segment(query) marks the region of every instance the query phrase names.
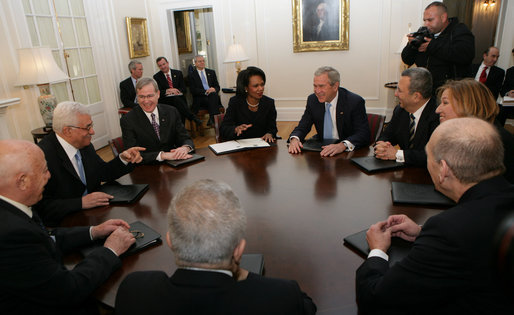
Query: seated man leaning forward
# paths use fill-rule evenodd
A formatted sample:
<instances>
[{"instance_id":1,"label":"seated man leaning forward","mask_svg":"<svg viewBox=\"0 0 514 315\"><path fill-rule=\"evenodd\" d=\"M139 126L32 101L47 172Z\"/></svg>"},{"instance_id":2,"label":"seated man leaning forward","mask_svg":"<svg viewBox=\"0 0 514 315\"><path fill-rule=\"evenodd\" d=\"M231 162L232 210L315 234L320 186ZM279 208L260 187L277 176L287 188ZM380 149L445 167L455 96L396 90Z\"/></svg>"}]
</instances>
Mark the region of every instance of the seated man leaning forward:
<instances>
[{"instance_id":1,"label":"seated man leaning forward","mask_svg":"<svg viewBox=\"0 0 514 315\"><path fill-rule=\"evenodd\" d=\"M120 123L122 131L123 141L125 147L133 147L138 146L145 147L147 151L140 153L145 164L170 160L186 159L192 157L189 153L194 150L194 144L187 131L181 121L180 115L174 107L158 104L159 96L159 90L156 81L150 78L141 78L136 85L137 96L140 105L121 117Z\"/></svg>"},{"instance_id":2,"label":"seated man leaning forward","mask_svg":"<svg viewBox=\"0 0 514 315\"><path fill-rule=\"evenodd\" d=\"M171 277L161 271L145 271L129 274L120 285L116 299L116 314L234 314L315 314L316 307L310 298L302 292L295 281L267 278L248 272L239 266L245 246L246 217L238 198L228 185L210 180L200 180L183 189L175 195L168 210L168 225L167 242L174 254L176 264L178 268Z\"/></svg>"},{"instance_id":3,"label":"seated man leaning forward","mask_svg":"<svg viewBox=\"0 0 514 315\"><path fill-rule=\"evenodd\" d=\"M134 236L128 230L129 226L124 220L109 220L99 225L90 227L57 228L50 231L46 230L37 213L31 206L41 199L44 187L50 176L42 150L32 143L18 140L5 140L0 142L0 208L0 297L3 314L94 314L98 312L95 303L89 298L93 291L106 281L112 272L122 265L118 256L126 251L135 241ZM61 260L63 253L80 247L92 244L93 240L106 237L103 247L97 248L71 270L66 269Z\"/></svg>"},{"instance_id":4,"label":"seated man leaning forward","mask_svg":"<svg viewBox=\"0 0 514 315\"><path fill-rule=\"evenodd\" d=\"M358 95L340 87L340 75L338 71L331 67L320 67L314 74L314 93L308 97L305 111L297 127L294 129L289 138L289 153L300 153L303 146L302 142L310 131L314 123L318 140L331 139L337 140L337 143L324 146L321 152L321 156L333 156L345 151L352 151L357 148L369 145L370 133L366 112L364 99Z\"/></svg>"},{"instance_id":5,"label":"seated man leaning forward","mask_svg":"<svg viewBox=\"0 0 514 315\"><path fill-rule=\"evenodd\" d=\"M424 68L411 68L402 72L395 95L399 100L400 104L394 109L393 115L387 127L378 139L374 149L376 158L387 160L395 160L398 162L404 162L411 165L425 167L426 165L426 154L424 148L434 130L439 124L439 118L435 111L437 106L435 97L432 97L432 78L430 72ZM401 149L395 148L397 144Z\"/></svg>"},{"instance_id":6,"label":"seated man leaning forward","mask_svg":"<svg viewBox=\"0 0 514 315\"><path fill-rule=\"evenodd\" d=\"M64 216L69 213L100 206L108 205L113 196L97 191L102 182L112 181L134 169L134 163L139 163L142 159L139 152L145 148L136 147L126 150L109 162L105 162L97 154L91 142L91 138L94 134L93 123L86 107L80 103L72 102L62 102L55 108L53 116L53 128L54 132L45 137L38 144L45 154L49 170L52 176L45 188L42 199L35 207L46 225L57 225Z\"/></svg>"},{"instance_id":7,"label":"seated man leaning forward","mask_svg":"<svg viewBox=\"0 0 514 315\"><path fill-rule=\"evenodd\" d=\"M514 211L514 187L501 175L504 171L502 142L493 125L476 118L456 118L443 123L435 130L426 147L428 169L437 190L457 202L456 206L432 217L421 227L404 215L394 215L371 226L367 233L367 241L371 250L366 261L357 270L356 279L357 301L362 314L512 314L514 302L494 279L493 242L497 228L504 217ZM393 236L414 242L413 247L403 260L389 268L387 251Z\"/></svg>"}]
</instances>

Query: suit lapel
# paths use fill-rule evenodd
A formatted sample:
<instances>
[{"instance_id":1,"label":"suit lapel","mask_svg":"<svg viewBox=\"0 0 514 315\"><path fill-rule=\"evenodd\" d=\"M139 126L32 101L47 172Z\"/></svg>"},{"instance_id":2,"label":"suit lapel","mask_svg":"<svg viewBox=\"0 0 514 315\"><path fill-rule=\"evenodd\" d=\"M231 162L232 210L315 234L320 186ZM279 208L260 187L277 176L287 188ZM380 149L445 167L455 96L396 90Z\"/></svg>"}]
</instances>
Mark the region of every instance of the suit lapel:
<instances>
[{"instance_id":1,"label":"suit lapel","mask_svg":"<svg viewBox=\"0 0 514 315\"><path fill-rule=\"evenodd\" d=\"M62 164L66 170L67 171L79 181L82 182L73 165L71 161L67 155L64 149L59 142L55 134L52 134L56 149L56 154L58 157L62 162Z\"/></svg>"},{"instance_id":2,"label":"suit lapel","mask_svg":"<svg viewBox=\"0 0 514 315\"><path fill-rule=\"evenodd\" d=\"M344 105L346 102L346 94L342 88L339 88L338 93L338 100L336 108L336 124L338 132L339 138L341 139L343 134L344 120Z\"/></svg>"},{"instance_id":3,"label":"suit lapel","mask_svg":"<svg viewBox=\"0 0 514 315\"><path fill-rule=\"evenodd\" d=\"M428 121L429 119L432 111L435 111L434 106L434 98L432 97L427 104L424 109L419 120L415 135L413 142L415 146L421 140L425 141L424 140L426 133L427 135ZM408 131L408 126L407 129Z\"/></svg>"},{"instance_id":4,"label":"suit lapel","mask_svg":"<svg viewBox=\"0 0 514 315\"><path fill-rule=\"evenodd\" d=\"M170 118L167 111L161 110L161 106L158 106L159 117L159 121L160 129L159 127L160 135L160 142L163 143L167 143L168 141L169 132L166 132L169 130L170 122Z\"/></svg>"}]
</instances>

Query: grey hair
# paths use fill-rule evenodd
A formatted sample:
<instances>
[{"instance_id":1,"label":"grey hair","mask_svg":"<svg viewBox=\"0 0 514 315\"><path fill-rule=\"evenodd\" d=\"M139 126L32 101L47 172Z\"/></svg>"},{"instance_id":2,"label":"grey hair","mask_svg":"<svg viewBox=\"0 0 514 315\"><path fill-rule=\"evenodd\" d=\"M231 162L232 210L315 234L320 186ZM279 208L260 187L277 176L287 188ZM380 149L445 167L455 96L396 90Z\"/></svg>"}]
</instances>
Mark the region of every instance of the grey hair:
<instances>
[{"instance_id":1,"label":"grey hair","mask_svg":"<svg viewBox=\"0 0 514 315\"><path fill-rule=\"evenodd\" d=\"M324 66L319 68L315 71L314 76L319 76L326 73L328 77L330 85L333 86L336 82L340 82L340 75L338 71L332 67L328 66Z\"/></svg>"},{"instance_id":2,"label":"grey hair","mask_svg":"<svg viewBox=\"0 0 514 315\"><path fill-rule=\"evenodd\" d=\"M467 117L465 118L457 118L446 121L439 126L433 133L434 142L431 146L431 152L436 162L445 161L457 179L462 183L476 183L503 173L506 169L503 163L504 155L504 150L502 141L495 127L491 124L483 120L476 118Z\"/></svg>"},{"instance_id":3,"label":"grey hair","mask_svg":"<svg viewBox=\"0 0 514 315\"><path fill-rule=\"evenodd\" d=\"M61 133L64 127L69 126L76 126L78 123L78 114L84 114L89 115L89 112L86 106L85 106L80 103L72 101L65 101L58 104L54 110L53 115L53 121L52 126L54 131Z\"/></svg>"},{"instance_id":4,"label":"grey hair","mask_svg":"<svg viewBox=\"0 0 514 315\"><path fill-rule=\"evenodd\" d=\"M195 56L194 57L194 62L196 63L198 57L201 57L205 59L206 58L202 55L197 55Z\"/></svg>"},{"instance_id":5,"label":"grey hair","mask_svg":"<svg viewBox=\"0 0 514 315\"><path fill-rule=\"evenodd\" d=\"M235 248L244 237L246 229L246 217L238 198L227 184L209 179L204 179L196 182L184 188L175 195L168 209L168 223L170 237L177 265L188 266L199 264L206 264L215 266L226 265L230 263Z\"/></svg>"},{"instance_id":6,"label":"grey hair","mask_svg":"<svg viewBox=\"0 0 514 315\"><path fill-rule=\"evenodd\" d=\"M429 99L432 95L432 89L433 85L432 76L430 72L426 68L420 67L411 68L404 70L401 74L401 76L405 76L410 78L409 94L412 94L416 92L420 93L424 99Z\"/></svg>"},{"instance_id":7,"label":"grey hair","mask_svg":"<svg viewBox=\"0 0 514 315\"><path fill-rule=\"evenodd\" d=\"M131 72L136 69L136 65L141 64L143 64L140 61L136 60L132 60L128 65L129 72Z\"/></svg>"},{"instance_id":8,"label":"grey hair","mask_svg":"<svg viewBox=\"0 0 514 315\"><path fill-rule=\"evenodd\" d=\"M144 77L137 80L136 87L136 91L138 91L144 87L151 84L153 85L155 92L160 91L156 82L153 78L146 77Z\"/></svg>"}]
</instances>

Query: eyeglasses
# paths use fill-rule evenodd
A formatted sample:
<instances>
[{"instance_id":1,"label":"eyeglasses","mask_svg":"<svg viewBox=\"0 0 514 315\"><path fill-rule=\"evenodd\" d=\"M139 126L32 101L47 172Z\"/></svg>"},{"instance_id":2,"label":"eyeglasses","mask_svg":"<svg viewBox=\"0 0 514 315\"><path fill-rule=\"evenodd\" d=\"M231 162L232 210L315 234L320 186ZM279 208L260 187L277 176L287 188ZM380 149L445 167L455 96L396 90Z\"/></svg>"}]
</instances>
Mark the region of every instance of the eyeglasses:
<instances>
[{"instance_id":1,"label":"eyeglasses","mask_svg":"<svg viewBox=\"0 0 514 315\"><path fill-rule=\"evenodd\" d=\"M141 100L150 99L156 96L154 95L156 94L151 94L147 95L137 95L137 98Z\"/></svg>"},{"instance_id":2,"label":"eyeglasses","mask_svg":"<svg viewBox=\"0 0 514 315\"><path fill-rule=\"evenodd\" d=\"M67 127L79 129L86 130L84 131L91 132L89 131L93 128L94 124L92 123L90 124L85 127L72 126L72 125L67 126Z\"/></svg>"},{"instance_id":3,"label":"eyeglasses","mask_svg":"<svg viewBox=\"0 0 514 315\"><path fill-rule=\"evenodd\" d=\"M144 233L138 230L132 230L130 231L136 239L142 238L144 237Z\"/></svg>"}]
</instances>

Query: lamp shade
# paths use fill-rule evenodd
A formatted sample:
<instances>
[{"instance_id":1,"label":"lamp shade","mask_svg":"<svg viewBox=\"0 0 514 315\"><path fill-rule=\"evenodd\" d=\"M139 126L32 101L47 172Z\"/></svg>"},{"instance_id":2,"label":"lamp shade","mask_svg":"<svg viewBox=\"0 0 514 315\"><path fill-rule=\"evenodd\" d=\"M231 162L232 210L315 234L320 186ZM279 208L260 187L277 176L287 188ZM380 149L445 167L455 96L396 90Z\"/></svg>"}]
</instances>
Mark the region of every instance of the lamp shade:
<instances>
[{"instance_id":1,"label":"lamp shade","mask_svg":"<svg viewBox=\"0 0 514 315\"><path fill-rule=\"evenodd\" d=\"M246 54L243 48L240 44L233 44L229 46L227 55L224 61L224 63L228 63L239 62L249 60L249 58Z\"/></svg>"},{"instance_id":2,"label":"lamp shade","mask_svg":"<svg viewBox=\"0 0 514 315\"><path fill-rule=\"evenodd\" d=\"M15 84L15 86L53 83L67 80L68 76L59 68L54 59L50 48L46 47L35 47L33 48L26 48L18 49L18 53L19 69L18 78Z\"/></svg>"}]
</instances>

